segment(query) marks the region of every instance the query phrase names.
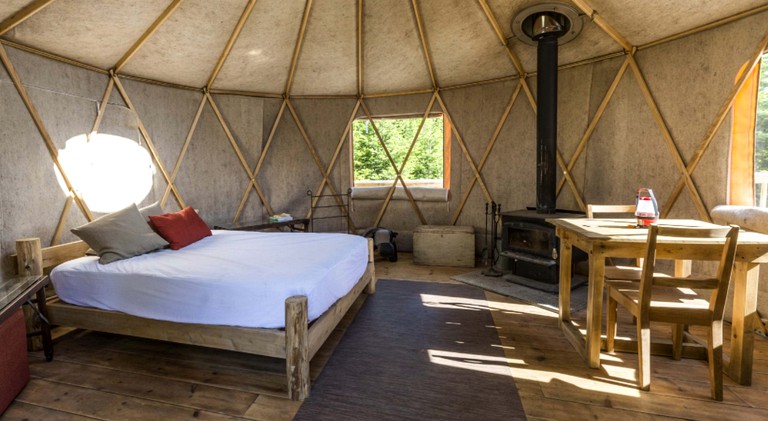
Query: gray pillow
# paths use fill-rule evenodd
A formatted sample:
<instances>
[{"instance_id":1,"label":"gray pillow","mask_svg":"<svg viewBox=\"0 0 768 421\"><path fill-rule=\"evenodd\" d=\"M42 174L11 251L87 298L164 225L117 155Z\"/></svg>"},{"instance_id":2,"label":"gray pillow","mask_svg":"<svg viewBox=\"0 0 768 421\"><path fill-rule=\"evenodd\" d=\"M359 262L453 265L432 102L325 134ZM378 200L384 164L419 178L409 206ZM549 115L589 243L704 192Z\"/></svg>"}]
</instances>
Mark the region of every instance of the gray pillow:
<instances>
[{"instance_id":1,"label":"gray pillow","mask_svg":"<svg viewBox=\"0 0 768 421\"><path fill-rule=\"evenodd\" d=\"M168 245L168 242L153 231L139 211L135 204L124 209L101 217L87 224L70 230L98 253L100 263L105 264L149 252Z\"/></svg>"},{"instance_id":2,"label":"gray pillow","mask_svg":"<svg viewBox=\"0 0 768 421\"><path fill-rule=\"evenodd\" d=\"M148 223L149 221L149 215L159 215L165 213L158 201L151 204L145 207L140 208L139 211Z\"/></svg>"}]
</instances>

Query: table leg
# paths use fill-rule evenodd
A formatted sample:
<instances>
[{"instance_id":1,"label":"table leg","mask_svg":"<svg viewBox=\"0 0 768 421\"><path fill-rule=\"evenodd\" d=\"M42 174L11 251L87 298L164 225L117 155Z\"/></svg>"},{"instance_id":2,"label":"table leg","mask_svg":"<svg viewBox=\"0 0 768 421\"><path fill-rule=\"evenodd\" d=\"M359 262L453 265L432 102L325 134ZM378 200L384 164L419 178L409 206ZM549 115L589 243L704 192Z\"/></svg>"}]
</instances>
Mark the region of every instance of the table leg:
<instances>
[{"instance_id":1,"label":"table leg","mask_svg":"<svg viewBox=\"0 0 768 421\"><path fill-rule=\"evenodd\" d=\"M731 340L730 361L727 374L735 381L742 385L750 385L752 376L754 336L753 329L753 319L756 315L759 271L759 265L752 263L736 261L732 275L733 289L733 306Z\"/></svg>"},{"instance_id":2,"label":"table leg","mask_svg":"<svg viewBox=\"0 0 768 421\"><path fill-rule=\"evenodd\" d=\"M589 281L586 330L587 330L586 347L587 362L590 368L600 368L600 362L602 315L605 264L605 255L590 250L589 257Z\"/></svg>"},{"instance_id":3,"label":"table leg","mask_svg":"<svg viewBox=\"0 0 768 421\"><path fill-rule=\"evenodd\" d=\"M570 323L571 317L570 311L571 293L571 279L572 245L570 240L567 236L561 234L559 264L560 264L559 273L559 313L560 321Z\"/></svg>"},{"instance_id":4,"label":"table leg","mask_svg":"<svg viewBox=\"0 0 768 421\"><path fill-rule=\"evenodd\" d=\"M40 332L41 332L44 354L47 361L51 361L53 358L53 347L50 327L47 309L46 300L45 288L41 287L36 294L38 311L45 319L41 321Z\"/></svg>"}]
</instances>

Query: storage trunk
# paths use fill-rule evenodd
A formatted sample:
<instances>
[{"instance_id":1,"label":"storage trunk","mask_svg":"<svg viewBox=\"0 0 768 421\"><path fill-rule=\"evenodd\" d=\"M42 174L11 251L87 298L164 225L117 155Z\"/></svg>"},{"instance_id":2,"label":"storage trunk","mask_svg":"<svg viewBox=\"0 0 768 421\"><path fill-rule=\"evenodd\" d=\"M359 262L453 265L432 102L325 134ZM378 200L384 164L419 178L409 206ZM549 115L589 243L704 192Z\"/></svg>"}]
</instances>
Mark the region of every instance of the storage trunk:
<instances>
[{"instance_id":1,"label":"storage trunk","mask_svg":"<svg viewBox=\"0 0 768 421\"><path fill-rule=\"evenodd\" d=\"M475 245L474 228L470 226L461 226L423 225L416 228L413 235L413 249L414 263L422 265L475 267Z\"/></svg>"},{"instance_id":2,"label":"storage trunk","mask_svg":"<svg viewBox=\"0 0 768 421\"><path fill-rule=\"evenodd\" d=\"M0 324L0 414L5 410L26 385L29 379L29 370L26 340L26 332L23 311L19 309L10 317Z\"/></svg>"}]
</instances>

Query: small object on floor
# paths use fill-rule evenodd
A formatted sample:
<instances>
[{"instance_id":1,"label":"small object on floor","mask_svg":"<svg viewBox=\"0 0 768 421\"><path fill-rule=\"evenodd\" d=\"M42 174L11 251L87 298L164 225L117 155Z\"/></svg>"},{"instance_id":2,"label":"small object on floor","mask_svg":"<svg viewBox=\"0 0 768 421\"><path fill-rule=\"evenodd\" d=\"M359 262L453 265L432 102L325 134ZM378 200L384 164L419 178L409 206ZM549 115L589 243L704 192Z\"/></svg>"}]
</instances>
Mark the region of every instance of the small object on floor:
<instances>
[{"instance_id":1,"label":"small object on floor","mask_svg":"<svg viewBox=\"0 0 768 421\"><path fill-rule=\"evenodd\" d=\"M496 252L496 243L498 238L497 231L497 226L500 219L500 215L501 205L491 201L490 207L486 202L485 216L486 214L486 250L484 254L484 264L485 268L480 272L485 276L494 277L499 277L503 275L503 273L495 268L495 265L498 259L498 255ZM488 238L488 227L489 223L491 227L490 234L490 238Z\"/></svg>"},{"instance_id":2,"label":"small object on floor","mask_svg":"<svg viewBox=\"0 0 768 421\"><path fill-rule=\"evenodd\" d=\"M376 227L368 230L364 235L364 237L373 239L374 245L374 250L378 250L380 255L391 262L395 262L398 260L397 251L397 245L395 239L397 237L398 233L385 228Z\"/></svg>"}]
</instances>

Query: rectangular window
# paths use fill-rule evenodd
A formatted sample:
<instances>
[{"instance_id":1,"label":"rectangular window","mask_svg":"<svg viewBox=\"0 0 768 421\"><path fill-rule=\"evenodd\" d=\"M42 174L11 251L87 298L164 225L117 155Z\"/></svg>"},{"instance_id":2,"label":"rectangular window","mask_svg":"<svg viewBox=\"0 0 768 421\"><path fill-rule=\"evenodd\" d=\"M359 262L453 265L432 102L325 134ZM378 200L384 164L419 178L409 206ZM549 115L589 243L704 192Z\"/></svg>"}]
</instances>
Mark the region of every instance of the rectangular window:
<instances>
[{"instance_id":1,"label":"rectangular window","mask_svg":"<svg viewBox=\"0 0 768 421\"><path fill-rule=\"evenodd\" d=\"M409 156L409 150L422 121L422 117L410 116L386 117L373 117L373 124L366 118L353 121L352 140L352 167L354 188L363 187L392 186L398 170L403 166L402 177L407 187L426 187L448 189L450 146L450 128L442 114L434 114L427 117ZM374 129L374 124L394 163L394 167L390 161Z\"/></svg>"},{"instance_id":2,"label":"rectangular window","mask_svg":"<svg viewBox=\"0 0 768 421\"><path fill-rule=\"evenodd\" d=\"M754 180L755 184L755 206L768 207L768 54L763 56L760 68L756 111L755 130L754 166L755 170Z\"/></svg>"}]
</instances>

